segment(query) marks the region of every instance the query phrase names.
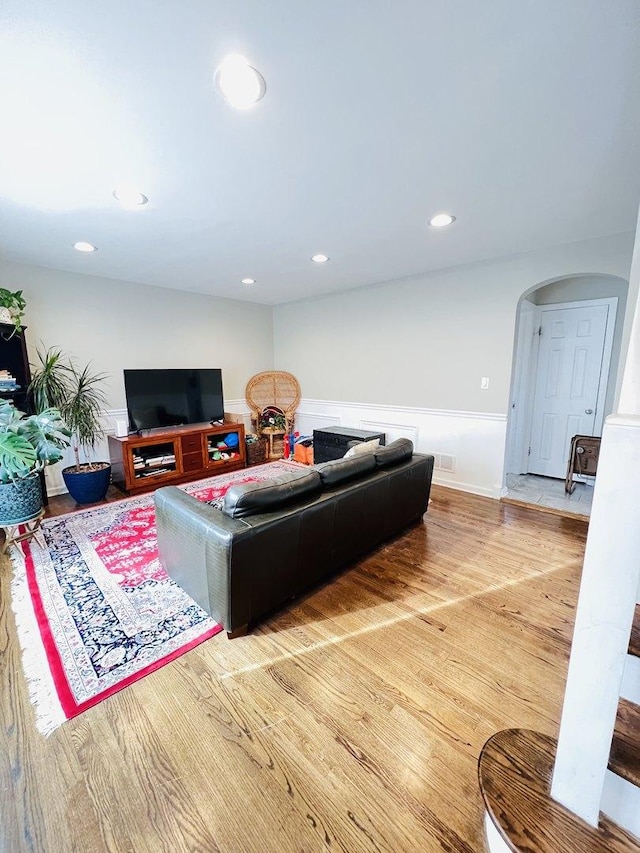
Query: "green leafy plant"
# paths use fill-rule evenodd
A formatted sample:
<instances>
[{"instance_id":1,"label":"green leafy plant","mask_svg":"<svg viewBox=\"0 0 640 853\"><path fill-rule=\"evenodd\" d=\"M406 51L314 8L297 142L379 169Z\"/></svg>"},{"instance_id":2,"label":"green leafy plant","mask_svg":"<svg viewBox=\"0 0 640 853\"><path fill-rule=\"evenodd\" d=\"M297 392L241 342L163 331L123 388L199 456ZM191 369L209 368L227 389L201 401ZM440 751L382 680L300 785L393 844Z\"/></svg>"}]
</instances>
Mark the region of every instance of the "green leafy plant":
<instances>
[{"instance_id":1,"label":"green leafy plant","mask_svg":"<svg viewBox=\"0 0 640 853\"><path fill-rule=\"evenodd\" d=\"M38 363L33 369L32 378L29 388L35 410L39 412L49 407L63 408L68 396L71 374L71 367L65 360L61 350L54 348L50 348L45 351L37 349Z\"/></svg>"},{"instance_id":2,"label":"green leafy plant","mask_svg":"<svg viewBox=\"0 0 640 853\"><path fill-rule=\"evenodd\" d=\"M259 419L259 427L262 429L269 428L277 430L282 430L286 429L286 418L282 410L274 406L267 406L261 413Z\"/></svg>"},{"instance_id":3,"label":"green leafy plant","mask_svg":"<svg viewBox=\"0 0 640 853\"><path fill-rule=\"evenodd\" d=\"M87 456L93 451L98 440L104 433L101 418L101 410L107 403L105 392L98 386L107 378L105 373L90 374L90 365L86 365L81 371L73 366L68 396L61 411L64 420L72 432L74 449L77 469L80 470L79 448L82 448ZM88 463L90 468L94 468L94 463L90 459Z\"/></svg>"},{"instance_id":4,"label":"green leafy plant","mask_svg":"<svg viewBox=\"0 0 640 853\"><path fill-rule=\"evenodd\" d=\"M22 329L22 319L26 302L22 295L22 291L17 291L13 292L5 288L0 288L0 306L8 309L11 316L10 322L14 324L14 329L10 337L17 333L21 333Z\"/></svg>"},{"instance_id":5,"label":"green leafy plant","mask_svg":"<svg viewBox=\"0 0 640 853\"><path fill-rule=\"evenodd\" d=\"M81 369L59 349L50 348L45 351L38 350L39 365L35 367L29 389L37 412L52 406L58 408L63 420L71 432L77 470L81 470L80 449L89 457L99 439L104 433L101 418L102 409L107 405L106 395L100 385L108 376L104 373L92 373L90 363ZM90 459L87 464L91 470L96 466Z\"/></svg>"},{"instance_id":6,"label":"green leafy plant","mask_svg":"<svg viewBox=\"0 0 640 853\"><path fill-rule=\"evenodd\" d=\"M62 450L69 446L71 433L62 420L59 410L52 408L48 408L36 415L25 416L11 401L0 401L0 483L8 483L25 478L62 458Z\"/></svg>"}]
</instances>

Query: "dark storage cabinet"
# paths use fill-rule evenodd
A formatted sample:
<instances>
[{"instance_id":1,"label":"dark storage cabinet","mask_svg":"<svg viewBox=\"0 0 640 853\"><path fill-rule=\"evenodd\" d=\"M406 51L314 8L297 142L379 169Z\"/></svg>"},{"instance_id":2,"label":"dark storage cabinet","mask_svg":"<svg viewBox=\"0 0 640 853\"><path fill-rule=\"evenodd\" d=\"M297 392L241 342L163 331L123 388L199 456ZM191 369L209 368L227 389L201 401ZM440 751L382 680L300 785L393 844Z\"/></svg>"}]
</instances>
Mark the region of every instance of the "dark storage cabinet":
<instances>
[{"instance_id":1,"label":"dark storage cabinet","mask_svg":"<svg viewBox=\"0 0 640 853\"><path fill-rule=\"evenodd\" d=\"M313 453L314 463L326 462L343 457L352 442L361 442L379 439L381 445L385 445L385 433L380 433L339 426L332 426L313 430Z\"/></svg>"},{"instance_id":2,"label":"dark storage cabinet","mask_svg":"<svg viewBox=\"0 0 640 853\"><path fill-rule=\"evenodd\" d=\"M17 388L6 390L0 387L0 399L13 401L16 407L25 413L31 413L30 403L28 399L27 391L31 378L25 338L25 326L20 334L15 334L15 327L11 324L0 323L0 371L6 371L16 380Z\"/></svg>"}]
</instances>

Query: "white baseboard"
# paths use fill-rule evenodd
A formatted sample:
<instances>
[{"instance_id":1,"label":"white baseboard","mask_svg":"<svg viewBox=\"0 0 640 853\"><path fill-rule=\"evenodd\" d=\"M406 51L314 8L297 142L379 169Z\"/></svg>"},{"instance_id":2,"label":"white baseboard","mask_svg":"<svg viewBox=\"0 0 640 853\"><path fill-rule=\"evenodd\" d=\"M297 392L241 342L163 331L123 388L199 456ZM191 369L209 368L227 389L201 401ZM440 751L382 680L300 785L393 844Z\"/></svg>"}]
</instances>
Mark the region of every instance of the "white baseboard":
<instances>
[{"instance_id":1,"label":"white baseboard","mask_svg":"<svg viewBox=\"0 0 640 853\"><path fill-rule=\"evenodd\" d=\"M485 488L474 484L463 483L458 480L453 480L441 477L435 472L432 480L433 484L462 491L465 492L495 499L499 499L500 494L496 494L494 489L489 487Z\"/></svg>"}]
</instances>

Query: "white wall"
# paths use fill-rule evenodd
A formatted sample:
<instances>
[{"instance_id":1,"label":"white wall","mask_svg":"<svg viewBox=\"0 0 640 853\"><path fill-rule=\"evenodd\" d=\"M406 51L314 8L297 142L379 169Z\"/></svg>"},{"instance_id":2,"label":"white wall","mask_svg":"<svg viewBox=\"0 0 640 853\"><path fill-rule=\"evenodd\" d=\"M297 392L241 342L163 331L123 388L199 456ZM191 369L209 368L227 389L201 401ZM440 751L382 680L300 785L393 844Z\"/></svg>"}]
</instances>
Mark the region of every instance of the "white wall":
<instances>
[{"instance_id":1,"label":"white wall","mask_svg":"<svg viewBox=\"0 0 640 853\"><path fill-rule=\"evenodd\" d=\"M323 401L331 404L331 414L348 426L360 426L359 405L376 405L378 423L398 424L398 411L403 409L417 428L419 450L450 454L456 458L456 481L473 491L499 496L503 470L503 460L516 313L520 296L535 286L552 280L585 274L612 275L628 280L633 244L632 233L566 245L511 258L414 277L339 294L274 307L275 367L293 372L301 382L304 404L317 410ZM449 417L458 414L458 430L449 436L446 447L438 411ZM491 465L474 466L462 463L464 457L491 459ZM436 481L452 483L450 474L436 473ZM490 377L489 390L480 390L480 378ZM630 330L625 325L622 347L624 351ZM637 292L629 296L633 305ZM426 420L420 413L430 413Z\"/></svg>"},{"instance_id":2,"label":"white wall","mask_svg":"<svg viewBox=\"0 0 640 853\"><path fill-rule=\"evenodd\" d=\"M106 371L110 377L105 386L111 409L125 409L123 368L222 367L225 400L243 398L246 382L253 374L273 367L272 309L267 306L18 264L0 262L0 285L13 290L22 290L27 303L24 322L28 326L26 337L31 364L35 363L37 346L56 346L75 356L81 365L91 361L96 371Z\"/></svg>"}]
</instances>

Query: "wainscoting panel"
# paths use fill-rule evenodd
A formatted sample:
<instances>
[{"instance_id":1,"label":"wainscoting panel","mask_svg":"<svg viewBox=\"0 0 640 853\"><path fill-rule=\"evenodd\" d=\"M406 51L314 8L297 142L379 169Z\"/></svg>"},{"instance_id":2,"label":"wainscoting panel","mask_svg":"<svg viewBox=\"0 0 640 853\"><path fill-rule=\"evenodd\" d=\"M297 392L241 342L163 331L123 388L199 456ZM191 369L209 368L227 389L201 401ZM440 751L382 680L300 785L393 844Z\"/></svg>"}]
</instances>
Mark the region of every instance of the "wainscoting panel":
<instances>
[{"instance_id":1,"label":"wainscoting panel","mask_svg":"<svg viewBox=\"0 0 640 853\"><path fill-rule=\"evenodd\" d=\"M374 421L370 420L360 420L360 429L376 432L384 432L386 436L386 443L388 444L399 438L406 438L412 441L414 447L418 448L418 443L419 430L417 425L406 425L379 420Z\"/></svg>"},{"instance_id":2,"label":"wainscoting panel","mask_svg":"<svg viewBox=\"0 0 640 853\"><path fill-rule=\"evenodd\" d=\"M317 413L298 410L296 414L295 427L300 434L311 436L314 428L317 429L330 426L342 425L340 416L324 415Z\"/></svg>"},{"instance_id":3,"label":"wainscoting panel","mask_svg":"<svg viewBox=\"0 0 640 853\"><path fill-rule=\"evenodd\" d=\"M506 415L393 406L369 405L344 402L302 399L296 418L296 428L302 435L311 435L314 428L339 425L386 433L388 443L400 437L409 438L419 452L433 453L442 464L434 470L434 482L457 489L496 498L500 497L503 479L506 432ZM47 491L52 496L67 492L61 473L63 468L74 463L73 451L68 448L62 461L46 469ZM116 420L128 419L126 409L114 409L105 413L104 420L105 432L114 434ZM244 413L249 411L245 399L225 400L225 411ZM99 460L109 460L106 436L97 446L92 458Z\"/></svg>"},{"instance_id":4,"label":"wainscoting panel","mask_svg":"<svg viewBox=\"0 0 640 853\"><path fill-rule=\"evenodd\" d=\"M507 417L503 414L423 409L395 406L369 405L335 401L305 399L301 401L295 428L304 434L312 434L313 428L335 424L386 433L388 442L400 437L411 438L417 451L434 454L441 464L434 472L434 482L457 489L495 498L500 498L503 479Z\"/></svg>"}]
</instances>

